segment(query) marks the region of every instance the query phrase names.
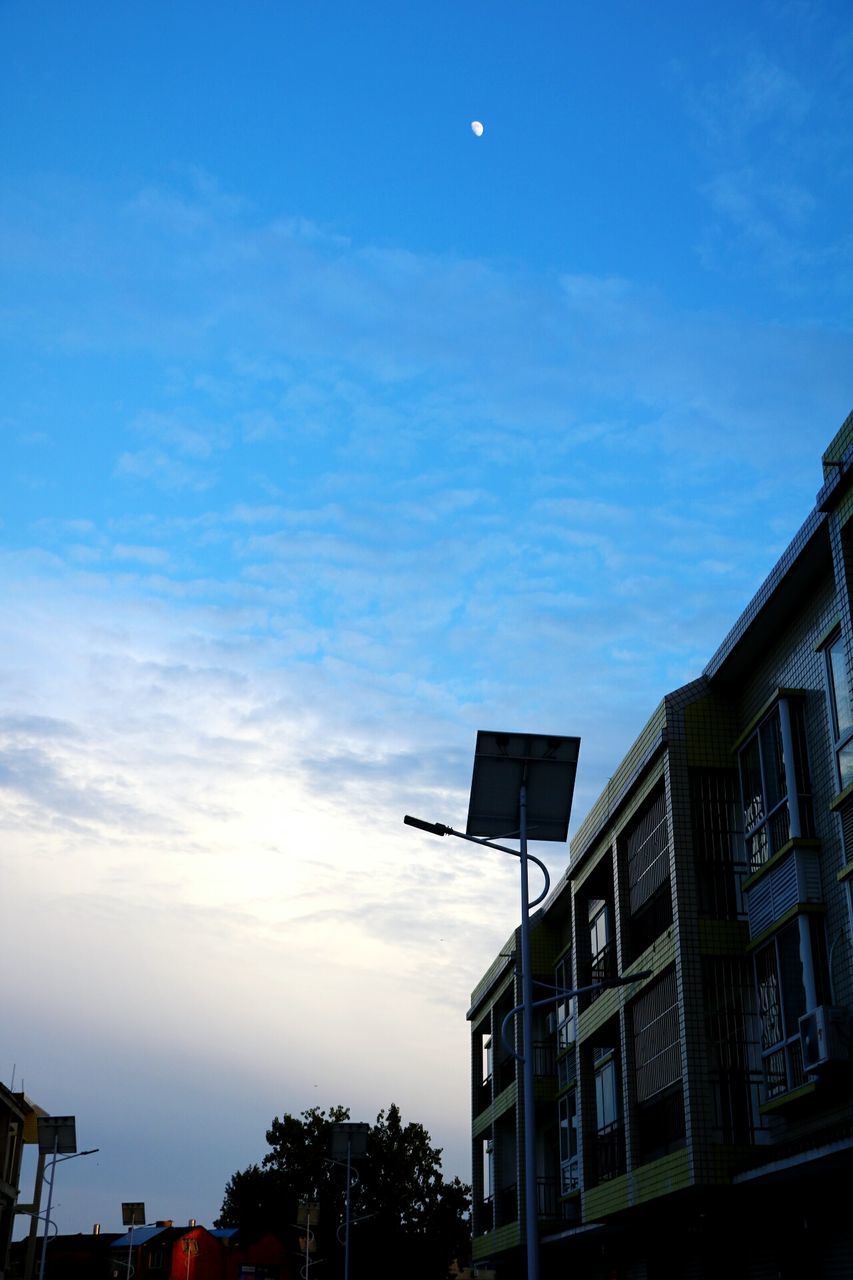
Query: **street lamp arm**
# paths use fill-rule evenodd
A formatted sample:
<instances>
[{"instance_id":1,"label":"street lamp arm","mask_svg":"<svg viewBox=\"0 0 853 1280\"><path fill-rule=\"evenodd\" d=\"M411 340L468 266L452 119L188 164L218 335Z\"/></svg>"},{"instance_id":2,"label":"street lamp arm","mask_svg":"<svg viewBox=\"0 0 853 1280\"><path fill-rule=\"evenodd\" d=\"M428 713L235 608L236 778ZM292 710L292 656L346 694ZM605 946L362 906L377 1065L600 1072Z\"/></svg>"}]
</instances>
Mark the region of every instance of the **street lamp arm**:
<instances>
[{"instance_id":1,"label":"street lamp arm","mask_svg":"<svg viewBox=\"0 0 853 1280\"><path fill-rule=\"evenodd\" d=\"M581 994L614 986L628 985L651 976L652 970L643 970L634 974L601 979L593 983L574 989L562 989L554 988L555 994L532 1002L532 1008L546 1007L567 999L571 999ZM523 1011L524 1005L518 1005L511 1009L502 1020L500 1032L501 1040L509 1055L522 1062L526 1061L525 1057L517 1053L509 1041L506 1033L509 1022L518 1014Z\"/></svg>"},{"instance_id":2,"label":"street lamp arm","mask_svg":"<svg viewBox=\"0 0 853 1280\"><path fill-rule=\"evenodd\" d=\"M507 853L517 858L521 858L521 851L492 841L484 837L476 837L457 831L451 827L438 823L432 823L406 815L403 823L440 836L451 835L488 848ZM544 886L539 896L528 904L531 909L539 905L549 895L551 882L549 871L542 861L528 852L527 860L536 864L542 872L544 879Z\"/></svg>"}]
</instances>

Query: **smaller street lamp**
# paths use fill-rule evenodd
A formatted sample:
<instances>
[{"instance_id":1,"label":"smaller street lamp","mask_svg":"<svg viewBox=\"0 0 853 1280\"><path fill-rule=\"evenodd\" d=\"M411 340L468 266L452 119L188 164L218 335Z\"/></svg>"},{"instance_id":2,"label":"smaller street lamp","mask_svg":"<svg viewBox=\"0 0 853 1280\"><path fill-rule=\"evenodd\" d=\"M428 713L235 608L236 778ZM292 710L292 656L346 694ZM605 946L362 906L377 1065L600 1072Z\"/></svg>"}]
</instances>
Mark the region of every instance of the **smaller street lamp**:
<instances>
[{"instance_id":1,"label":"smaller street lamp","mask_svg":"<svg viewBox=\"0 0 853 1280\"><path fill-rule=\"evenodd\" d=\"M55 1177L55 1164L71 1159L97 1153L98 1148L76 1152L76 1120L74 1116L39 1116L37 1120L38 1132L38 1144L40 1153L51 1155L51 1170L48 1182L48 1200L44 1217L45 1225L39 1269L39 1280L44 1280L49 1229L52 1224L50 1217ZM47 1178L46 1171L43 1177Z\"/></svg>"},{"instance_id":2,"label":"smaller street lamp","mask_svg":"<svg viewBox=\"0 0 853 1280\"><path fill-rule=\"evenodd\" d=\"M122 1224L129 1227L129 1241L126 1280L131 1280L132 1270L133 1232L135 1226L145 1226L145 1202L122 1202Z\"/></svg>"},{"instance_id":3,"label":"smaller street lamp","mask_svg":"<svg viewBox=\"0 0 853 1280\"><path fill-rule=\"evenodd\" d=\"M352 1172L351 1165L352 1159L366 1157L370 1125L362 1122L348 1122L342 1121L333 1123L331 1145L331 1159L337 1163L345 1163L346 1177L344 1280L349 1280L350 1254L351 1199Z\"/></svg>"}]
</instances>

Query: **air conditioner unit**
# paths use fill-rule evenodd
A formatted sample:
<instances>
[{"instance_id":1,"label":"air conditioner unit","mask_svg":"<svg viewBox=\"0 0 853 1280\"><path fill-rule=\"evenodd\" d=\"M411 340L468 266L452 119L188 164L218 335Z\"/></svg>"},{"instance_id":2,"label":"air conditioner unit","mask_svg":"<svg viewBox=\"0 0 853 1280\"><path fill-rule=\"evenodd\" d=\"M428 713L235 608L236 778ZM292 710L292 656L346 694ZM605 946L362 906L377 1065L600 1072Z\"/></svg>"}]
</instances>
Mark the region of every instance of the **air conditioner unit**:
<instances>
[{"instance_id":1,"label":"air conditioner unit","mask_svg":"<svg viewBox=\"0 0 853 1280\"><path fill-rule=\"evenodd\" d=\"M821 1005L799 1019L799 1028L804 1071L815 1072L834 1063L851 1062L851 1013L845 1008Z\"/></svg>"}]
</instances>

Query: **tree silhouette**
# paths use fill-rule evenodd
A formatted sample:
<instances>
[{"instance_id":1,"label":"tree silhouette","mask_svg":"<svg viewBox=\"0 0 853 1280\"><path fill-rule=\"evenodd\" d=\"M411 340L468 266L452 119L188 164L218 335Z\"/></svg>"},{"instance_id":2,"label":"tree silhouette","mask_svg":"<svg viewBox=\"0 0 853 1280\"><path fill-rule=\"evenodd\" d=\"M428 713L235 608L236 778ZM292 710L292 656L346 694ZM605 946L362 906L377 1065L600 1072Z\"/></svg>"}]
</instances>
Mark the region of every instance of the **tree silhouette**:
<instances>
[{"instance_id":1,"label":"tree silhouette","mask_svg":"<svg viewBox=\"0 0 853 1280\"><path fill-rule=\"evenodd\" d=\"M456 1178L446 1183L441 1170L441 1151L433 1146L428 1132L420 1123L403 1123L399 1108L395 1104L380 1112L368 1135L367 1156L352 1165L358 1177L351 1189L351 1280L375 1275L380 1267L401 1268L415 1280L442 1280L454 1258L465 1260L469 1249L469 1189ZM329 1159L332 1125L349 1119L349 1108L337 1106L325 1111L312 1107L297 1117L288 1114L274 1119L265 1137L270 1148L262 1161L234 1174L227 1184L218 1226L237 1226L249 1239L270 1230L295 1240L298 1206L305 1201L320 1205L320 1220L317 1228L317 1280L331 1280L343 1270L343 1231L346 1171Z\"/></svg>"}]
</instances>

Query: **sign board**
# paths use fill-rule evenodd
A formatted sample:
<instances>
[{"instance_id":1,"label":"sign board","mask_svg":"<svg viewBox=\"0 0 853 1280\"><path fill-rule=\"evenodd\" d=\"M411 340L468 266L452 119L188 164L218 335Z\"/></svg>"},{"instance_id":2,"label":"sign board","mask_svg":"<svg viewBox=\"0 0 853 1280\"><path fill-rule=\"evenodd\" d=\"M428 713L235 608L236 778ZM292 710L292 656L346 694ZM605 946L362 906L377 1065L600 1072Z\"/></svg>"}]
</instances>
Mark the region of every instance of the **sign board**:
<instances>
[{"instance_id":1,"label":"sign board","mask_svg":"<svg viewBox=\"0 0 853 1280\"><path fill-rule=\"evenodd\" d=\"M122 1224L125 1226L137 1226L144 1225L146 1220L144 1202L122 1202Z\"/></svg>"},{"instance_id":2,"label":"sign board","mask_svg":"<svg viewBox=\"0 0 853 1280\"><path fill-rule=\"evenodd\" d=\"M77 1153L76 1132L76 1121L74 1116L39 1116L38 1121L38 1143L40 1152L50 1154L73 1154Z\"/></svg>"}]
</instances>

